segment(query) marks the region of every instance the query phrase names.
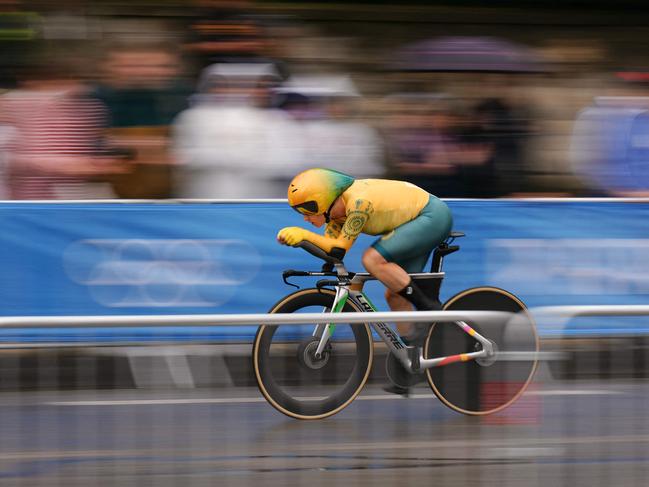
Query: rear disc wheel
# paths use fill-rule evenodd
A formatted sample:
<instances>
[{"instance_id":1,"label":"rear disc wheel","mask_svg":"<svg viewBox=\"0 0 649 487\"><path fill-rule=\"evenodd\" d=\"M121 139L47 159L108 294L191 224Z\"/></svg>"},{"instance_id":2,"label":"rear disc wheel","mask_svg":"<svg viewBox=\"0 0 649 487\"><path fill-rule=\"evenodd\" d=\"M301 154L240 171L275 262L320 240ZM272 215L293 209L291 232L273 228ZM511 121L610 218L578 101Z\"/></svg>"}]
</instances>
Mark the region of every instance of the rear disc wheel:
<instances>
[{"instance_id":1,"label":"rear disc wheel","mask_svg":"<svg viewBox=\"0 0 649 487\"><path fill-rule=\"evenodd\" d=\"M528 386L536 370L539 342L534 321L523 303L513 294L498 288L480 287L462 291L445 303L444 310L471 310L504 311L515 314L515 319L464 321L482 336L492 342L495 354L474 360L462 361L439 367L434 367L426 370L426 378L435 395L447 406L458 412L469 415L486 415L502 410L517 400ZM470 353L481 350L483 345L454 323L435 323L431 328L424 347L424 358L433 358Z\"/></svg>"}]
</instances>

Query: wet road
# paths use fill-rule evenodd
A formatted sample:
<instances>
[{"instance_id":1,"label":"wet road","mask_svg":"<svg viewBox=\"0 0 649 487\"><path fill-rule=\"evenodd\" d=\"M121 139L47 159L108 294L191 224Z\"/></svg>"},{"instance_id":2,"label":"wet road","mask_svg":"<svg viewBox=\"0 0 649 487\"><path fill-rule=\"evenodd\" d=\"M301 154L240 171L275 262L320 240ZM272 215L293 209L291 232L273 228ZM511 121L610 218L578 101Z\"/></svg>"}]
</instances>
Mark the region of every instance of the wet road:
<instances>
[{"instance_id":1,"label":"wet road","mask_svg":"<svg viewBox=\"0 0 649 487\"><path fill-rule=\"evenodd\" d=\"M369 386L351 406L327 420L304 422L284 417L263 401L256 389L241 388L153 392L123 391L3 394L0 398L0 485L131 486L150 485L161 486L244 485L269 487L290 485L329 486L344 483L353 486L420 485L533 486L646 486L649 473L649 386L642 381L563 382L539 379L519 402L501 414L482 418L465 417L443 406L424 386L409 400L384 394L380 389Z\"/></svg>"}]
</instances>

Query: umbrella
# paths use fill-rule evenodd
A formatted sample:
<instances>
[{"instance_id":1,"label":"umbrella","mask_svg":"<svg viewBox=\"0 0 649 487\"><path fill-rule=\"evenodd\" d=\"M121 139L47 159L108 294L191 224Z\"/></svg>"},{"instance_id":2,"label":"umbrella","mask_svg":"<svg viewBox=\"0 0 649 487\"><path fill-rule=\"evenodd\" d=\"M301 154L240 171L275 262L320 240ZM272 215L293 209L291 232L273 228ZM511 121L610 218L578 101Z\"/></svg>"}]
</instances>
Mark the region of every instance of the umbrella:
<instances>
[{"instance_id":1,"label":"umbrella","mask_svg":"<svg viewBox=\"0 0 649 487\"><path fill-rule=\"evenodd\" d=\"M542 72L548 70L542 58L528 47L516 44L506 40L492 37L459 37L444 37L425 40L407 46L399 51L395 61L391 64L391 68L402 71L425 72L429 71L446 72Z\"/></svg>"}]
</instances>

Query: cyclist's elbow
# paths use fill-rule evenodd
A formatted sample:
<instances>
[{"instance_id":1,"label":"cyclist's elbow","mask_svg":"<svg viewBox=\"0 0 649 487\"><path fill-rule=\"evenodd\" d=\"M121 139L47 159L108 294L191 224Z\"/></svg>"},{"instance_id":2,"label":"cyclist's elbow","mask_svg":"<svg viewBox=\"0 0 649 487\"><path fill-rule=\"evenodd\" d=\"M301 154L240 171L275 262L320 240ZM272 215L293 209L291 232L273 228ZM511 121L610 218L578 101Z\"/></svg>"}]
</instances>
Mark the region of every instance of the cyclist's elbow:
<instances>
[{"instance_id":1,"label":"cyclist's elbow","mask_svg":"<svg viewBox=\"0 0 649 487\"><path fill-rule=\"evenodd\" d=\"M332 246L332 247L336 247L344 249L345 251L349 251L349 250L352 246L354 242L353 240L341 239L337 239L333 245Z\"/></svg>"}]
</instances>

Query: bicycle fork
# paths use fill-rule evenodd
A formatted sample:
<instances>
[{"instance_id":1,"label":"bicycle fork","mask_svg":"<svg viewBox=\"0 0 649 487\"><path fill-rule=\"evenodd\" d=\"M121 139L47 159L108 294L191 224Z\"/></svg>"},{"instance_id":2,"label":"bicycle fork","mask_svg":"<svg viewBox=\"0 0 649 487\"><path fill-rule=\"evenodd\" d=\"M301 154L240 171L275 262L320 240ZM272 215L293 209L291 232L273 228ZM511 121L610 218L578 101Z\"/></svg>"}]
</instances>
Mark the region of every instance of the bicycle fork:
<instances>
[{"instance_id":1,"label":"bicycle fork","mask_svg":"<svg viewBox=\"0 0 649 487\"><path fill-rule=\"evenodd\" d=\"M316 326L312 335L320 338L315 354L316 359L321 358L323 352L336 327L335 323L318 323ZM342 287L336 287L336 294L332 308L329 312L334 313L340 312L344 307L349 296L349 291Z\"/></svg>"}]
</instances>

